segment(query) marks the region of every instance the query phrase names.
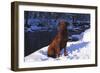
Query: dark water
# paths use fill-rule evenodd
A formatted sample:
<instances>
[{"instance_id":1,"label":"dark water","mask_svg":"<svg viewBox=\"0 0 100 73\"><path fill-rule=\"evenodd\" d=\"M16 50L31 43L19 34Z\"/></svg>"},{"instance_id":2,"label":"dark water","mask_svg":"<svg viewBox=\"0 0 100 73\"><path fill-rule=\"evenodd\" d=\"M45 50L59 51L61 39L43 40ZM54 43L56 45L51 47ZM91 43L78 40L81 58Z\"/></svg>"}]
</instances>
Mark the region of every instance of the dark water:
<instances>
[{"instance_id":1,"label":"dark water","mask_svg":"<svg viewBox=\"0 0 100 73\"><path fill-rule=\"evenodd\" d=\"M57 31L38 31L36 32L25 32L25 56L43 47L48 45L49 43L50 45L50 42L54 37L56 35Z\"/></svg>"}]
</instances>

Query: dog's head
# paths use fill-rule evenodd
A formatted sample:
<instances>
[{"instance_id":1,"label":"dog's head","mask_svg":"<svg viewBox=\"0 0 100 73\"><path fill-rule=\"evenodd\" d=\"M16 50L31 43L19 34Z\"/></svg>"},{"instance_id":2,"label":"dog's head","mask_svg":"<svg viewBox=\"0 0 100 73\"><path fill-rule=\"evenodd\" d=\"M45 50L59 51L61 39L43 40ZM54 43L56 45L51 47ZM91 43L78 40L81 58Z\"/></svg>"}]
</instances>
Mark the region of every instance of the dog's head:
<instances>
[{"instance_id":1,"label":"dog's head","mask_svg":"<svg viewBox=\"0 0 100 73\"><path fill-rule=\"evenodd\" d=\"M67 25L68 27L69 23L63 20L61 20L58 25L58 30L60 31L67 30Z\"/></svg>"}]
</instances>

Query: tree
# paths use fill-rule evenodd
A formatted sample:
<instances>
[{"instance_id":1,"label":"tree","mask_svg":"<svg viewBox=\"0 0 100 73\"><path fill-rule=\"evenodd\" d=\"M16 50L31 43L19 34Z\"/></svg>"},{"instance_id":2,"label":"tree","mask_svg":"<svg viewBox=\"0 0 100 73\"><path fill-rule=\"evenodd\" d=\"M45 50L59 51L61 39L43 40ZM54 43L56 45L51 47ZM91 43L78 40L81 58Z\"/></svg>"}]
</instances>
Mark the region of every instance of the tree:
<instances>
[{"instance_id":1,"label":"tree","mask_svg":"<svg viewBox=\"0 0 100 73\"><path fill-rule=\"evenodd\" d=\"M25 27L29 27L28 23L29 15L29 11L25 11L24 13L24 17L25 23L24 21Z\"/></svg>"}]
</instances>

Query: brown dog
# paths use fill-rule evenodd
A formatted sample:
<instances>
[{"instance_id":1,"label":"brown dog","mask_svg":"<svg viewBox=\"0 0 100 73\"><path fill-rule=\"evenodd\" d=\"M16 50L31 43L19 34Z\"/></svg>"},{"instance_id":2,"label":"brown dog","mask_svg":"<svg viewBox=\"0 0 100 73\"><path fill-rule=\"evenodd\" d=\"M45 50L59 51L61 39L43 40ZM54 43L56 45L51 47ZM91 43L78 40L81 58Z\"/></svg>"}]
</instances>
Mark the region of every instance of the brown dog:
<instances>
[{"instance_id":1,"label":"brown dog","mask_svg":"<svg viewBox=\"0 0 100 73\"><path fill-rule=\"evenodd\" d=\"M68 35L67 32L67 27L68 23L64 21L60 21L59 25L58 26L58 32L56 36L54 38L50 44L48 48L48 53L47 53L49 57L51 57L56 58L60 56L60 52L63 48L64 49L64 53L65 57L67 54L66 50L67 40Z\"/></svg>"}]
</instances>

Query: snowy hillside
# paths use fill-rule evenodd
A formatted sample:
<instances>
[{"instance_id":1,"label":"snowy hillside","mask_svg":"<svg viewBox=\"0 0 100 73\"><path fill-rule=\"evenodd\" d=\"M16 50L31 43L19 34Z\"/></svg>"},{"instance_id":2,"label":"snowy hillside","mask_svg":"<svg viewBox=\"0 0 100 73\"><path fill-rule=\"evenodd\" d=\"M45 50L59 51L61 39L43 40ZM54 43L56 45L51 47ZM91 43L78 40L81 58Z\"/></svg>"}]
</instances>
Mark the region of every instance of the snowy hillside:
<instances>
[{"instance_id":1,"label":"snowy hillside","mask_svg":"<svg viewBox=\"0 0 100 73\"><path fill-rule=\"evenodd\" d=\"M25 62L37 62L44 61L59 60L72 60L76 59L74 60L81 59L90 59L91 50L90 47L90 30L86 30L85 32L81 34L83 36L80 41L74 42L68 42L67 45L66 49L68 53L68 56L64 56L63 49L61 52L61 56L58 58L57 59L53 58L47 56L47 52L48 46L44 47L37 51L25 57Z\"/></svg>"}]
</instances>

